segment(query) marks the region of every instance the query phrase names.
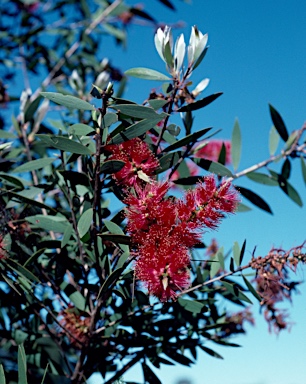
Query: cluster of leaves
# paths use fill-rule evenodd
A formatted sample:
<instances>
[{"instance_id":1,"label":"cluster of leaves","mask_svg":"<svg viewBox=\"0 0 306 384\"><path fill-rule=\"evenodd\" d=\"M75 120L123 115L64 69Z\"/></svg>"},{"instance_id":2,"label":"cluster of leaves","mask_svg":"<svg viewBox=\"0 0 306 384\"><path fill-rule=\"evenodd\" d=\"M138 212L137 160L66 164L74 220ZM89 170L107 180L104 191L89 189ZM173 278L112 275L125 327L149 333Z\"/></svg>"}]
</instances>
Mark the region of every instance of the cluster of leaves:
<instances>
[{"instance_id":1,"label":"cluster of leaves","mask_svg":"<svg viewBox=\"0 0 306 384\"><path fill-rule=\"evenodd\" d=\"M135 281L129 237L125 229L124 193L113 177L126 165L123 161L110 159L105 147L110 144L117 145L137 137L146 142L157 157L160 166L155 173L155 179L170 179L178 170L175 186L191 189L203 174L214 173L219 181L224 177L233 182L241 195L260 208L272 212L267 203L253 191L236 185L236 179L246 176L255 182L278 186L297 204L302 205L301 197L289 182L292 161L300 157L303 176L306 182L305 142L301 142L306 127L289 135L280 114L271 106L270 110L274 126L270 135L270 158L238 173L241 148L241 134L238 121L234 126L231 144L233 170L226 166L226 146L222 145L218 158L214 160L196 156L194 147L205 145L215 133L210 127L199 129L194 124L193 113L217 99L221 92L198 99L207 82L205 78L193 91L189 90L190 76L206 55L206 37L194 27L189 46L188 63L184 65L185 43L180 36L173 51L170 29L158 32L155 44L168 69L167 75L145 68L134 68L122 74L104 62L102 70L110 74L96 83L102 65L96 55L100 31L92 33L98 19L105 30L123 42L122 31L118 25L125 11L148 20L150 16L134 7L123 8L123 3L101 1L101 8L92 12L86 2L40 2L38 7L49 7L44 14L24 8L30 6L18 1L6 12L2 27L4 43L1 49L1 61L7 68L7 81L11 75L7 52L19 52L25 69L36 72L42 66L52 75L44 85L54 84L57 92L41 92L29 97L29 93L22 93L20 113L12 118L12 127L1 130L0 214L0 313L1 359L9 382L16 381L18 366L24 381L25 369L23 343L27 356L28 380L32 383L82 383L95 372L100 372L108 384L116 381L137 362L142 364L145 383L161 383L150 366L181 364L189 366L196 361L198 348L211 355L221 359L206 343L236 347L229 339L235 333L244 332L243 321L252 321L244 310L234 317L217 306L219 301L244 307L252 302L246 293L250 292L256 300L262 301L264 294L255 290L243 271L254 266L251 262L242 267L245 245L234 244L227 271L226 253L222 247L212 246L207 249L203 242L194 247L190 269L192 281L189 288L179 293L179 300L163 303L150 299L140 283ZM127 75L163 81L160 95L152 91L143 105L122 98L123 86L115 93L109 80L120 80L122 86ZM56 37L51 43L36 38L43 27L44 33L51 32L45 21L49 11ZM45 115L50 110L49 101L57 104L62 116L46 120ZM14 26L9 23L17 14L26 30L14 34ZM78 54L61 58L77 40ZM282 160L281 171L277 172L267 166L277 160ZM190 161L198 166L202 173L192 176L189 167ZM275 154L279 138L286 143L280 154ZM182 116L182 128L169 120L178 115ZM303 246L295 259L304 262ZM241 285L232 277L235 273L243 276ZM138 176L147 183L146 175L138 172ZM86 91L93 80L95 84L90 93ZM240 211L250 209L241 203ZM170 8L172 2L160 1ZM266 174L257 171L263 167L267 170ZM72 5L78 12L68 12ZM0 371L2 382L5 375Z\"/></svg>"}]
</instances>

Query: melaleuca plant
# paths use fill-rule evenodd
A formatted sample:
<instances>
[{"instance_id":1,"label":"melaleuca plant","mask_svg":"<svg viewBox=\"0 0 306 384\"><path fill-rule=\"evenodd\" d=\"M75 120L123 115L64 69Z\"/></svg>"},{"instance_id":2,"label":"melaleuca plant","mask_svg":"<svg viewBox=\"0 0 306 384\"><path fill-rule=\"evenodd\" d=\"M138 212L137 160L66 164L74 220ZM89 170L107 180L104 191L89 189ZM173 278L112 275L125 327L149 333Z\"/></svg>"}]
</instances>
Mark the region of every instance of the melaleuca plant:
<instances>
[{"instance_id":1,"label":"melaleuca plant","mask_svg":"<svg viewBox=\"0 0 306 384\"><path fill-rule=\"evenodd\" d=\"M198 349L218 358L219 354L209 347L213 343L232 346L231 336L244 332L244 322L254 323L248 304L258 300L270 327L278 331L288 326L285 314L276 306L279 301L290 298L295 285L289 272L306 260L304 243L289 250L273 249L262 257L254 253L250 261L244 261L246 243L239 245L233 238L233 247L228 258L223 247L216 242L205 244L205 232L215 230L227 216L248 209L241 199L247 199L265 211L272 212L267 203L253 191L237 185L237 179L247 176L256 182L279 186L292 200L301 205L300 195L288 181L293 160L300 158L303 175L306 180L304 127L289 134L280 114L270 105L270 111L274 126L270 136L270 158L238 172L241 147L241 131L237 121L234 126L232 140L215 139L216 132L210 127L199 129L194 122L194 112L207 106L222 94L218 93L199 98L209 82L206 78L193 88L191 75L200 65L207 51L208 36L193 26L187 46L181 34L174 44L171 27L157 30L154 41L158 53L165 64L165 74L149 68L137 67L120 74L120 87L111 79L115 70L104 60L102 73L97 73L91 91L86 93L86 71L71 70L70 74L53 82L58 92L41 91L31 96L26 92L22 94L19 116L13 119L13 130L1 130L3 141L0 147L4 168L0 174L1 198L0 254L2 347L6 352L2 361L9 383L15 380L18 362L20 383L31 382L83 384L94 372L100 372L106 383L114 383L136 364L142 364L145 383L161 383L150 366L181 364L189 366L196 361ZM150 91L143 104L121 98L126 76L134 76L163 83L160 92ZM232 308L233 303L244 308L234 313L217 306L219 297ZM276 143L281 138L285 143L283 149L276 155ZM277 159L281 165L280 172L269 166ZM61 118L55 118L54 105L61 110ZM126 8L115 17L127 17ZM247 277L246 271L254 273L252 278ZM265 173L257 171L265 167Z\"/></svg>"}]
</instances>

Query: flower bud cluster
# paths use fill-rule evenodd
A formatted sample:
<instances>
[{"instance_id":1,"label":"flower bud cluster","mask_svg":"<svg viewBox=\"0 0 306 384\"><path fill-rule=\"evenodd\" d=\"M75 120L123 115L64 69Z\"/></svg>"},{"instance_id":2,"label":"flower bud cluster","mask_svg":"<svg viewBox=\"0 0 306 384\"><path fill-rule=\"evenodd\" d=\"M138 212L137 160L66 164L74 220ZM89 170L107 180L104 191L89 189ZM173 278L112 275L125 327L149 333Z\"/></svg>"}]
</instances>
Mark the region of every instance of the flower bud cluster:
<instances>
[{"instance_id":1,"label":"flower bud cluster","mask_svg":"<svg viewBox=\"0 0 306 384\"><path fill-rule=\"evenodd\" d=\"M238 202L238 193L229 182L223 181L218 185L213 175L207 176L192 190L187 191L182 199L166 196L171 186L170 181L162 182L155 181L152 176L157 167L157 160L145 142L138 139L133 139L117 146L109 146L108 150L112 150L111 159L122 160L127 164L118 172L114 176L118 184L124 185L126 196L124 202L126 204L127 230L132 239L133 253L136 261L135 268L136 277L144 283L150 294L156 296L163 302L177 297L177 293L190 285L189 271L190 257L190 249L199 242L204 228L216 228L225 214L234 212Z\"/></svg>"}]
</instances>

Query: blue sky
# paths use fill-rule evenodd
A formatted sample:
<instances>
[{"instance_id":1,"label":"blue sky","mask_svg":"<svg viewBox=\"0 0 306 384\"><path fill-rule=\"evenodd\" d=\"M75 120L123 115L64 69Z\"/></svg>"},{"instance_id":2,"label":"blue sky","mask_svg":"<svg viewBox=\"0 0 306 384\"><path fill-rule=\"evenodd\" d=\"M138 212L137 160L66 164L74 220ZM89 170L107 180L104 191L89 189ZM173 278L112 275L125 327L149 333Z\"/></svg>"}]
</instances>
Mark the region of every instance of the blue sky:
<instances>
[{"instance_id":1,"label":"blue sky","mask_svg":"<svg viewBox=\"0 0 306 384\"><path fill-rule=\"evenodd\" d=\"M306 29L305 25L306 3L301 0L290 2L283 0L253 1L237 0L233 2L216 0L194 0L192 5L177 0L177 12L173 13L152 0L144 1L146 8L165 22L174 23L184 19L186 27L174 31L174 36L183 33L188 42L191 25L197 25L202 32L209 35L209 50L202 64L195 72L193 78L195 84L207 76L211 81L203 96L221 91L225 94L204 110L196 112L195 128L199 129L210 126L223 131L217 137L230 138L235 118L239 119L243 139L242 158L239 171L269 157L268 146L269 131L272 124L268 108L269 102L280 112L290 132L301 127L306 119L306 44ZM163 383L174 384L178 378L187 377L195 384L303 384L306 380L305 358L306 354L306 332L305 328L306 312L306 284L300 286L301 295L293 295L293 304L289 309L293 325L290 334L286 331L278 336L268 333L268 327L262 316L258 315L259 309L255 304L256 328L248 327L248 335L237 337L233 341L243 346L240 348L215 348L225 360L214 359L200 351L196 365L190 368L168 367L156 372ZM305 241L305 209L297 206L276 187L262 187L258 184L239 180L239 184L251 188L265 198L274 212L273 216L254 208L251 212L238 214L224 221L217 233L208 233L205 238L207 243L213 236L228 250L236 240L241 243L247 238L247 253L248 257L257 245L257 255L265 255L273 245L289 248ZM166 73L164 65L154 48L152 29L136 26L129 26L128 49L124 52L114 47L111 39L106 39L101 54L120 64L123 71L133 67L148 67ZM145 99L150 88L158 87L160 84L131 78L125 97L141 102ZM306 203L305 185L302 180L300 166L297 160L290 180ZM134 369L125 376L126 380L142 381L141 370ZM306 268L300 267L296 277L297 281L305 281Z\"/></svg>"}]
</instances>

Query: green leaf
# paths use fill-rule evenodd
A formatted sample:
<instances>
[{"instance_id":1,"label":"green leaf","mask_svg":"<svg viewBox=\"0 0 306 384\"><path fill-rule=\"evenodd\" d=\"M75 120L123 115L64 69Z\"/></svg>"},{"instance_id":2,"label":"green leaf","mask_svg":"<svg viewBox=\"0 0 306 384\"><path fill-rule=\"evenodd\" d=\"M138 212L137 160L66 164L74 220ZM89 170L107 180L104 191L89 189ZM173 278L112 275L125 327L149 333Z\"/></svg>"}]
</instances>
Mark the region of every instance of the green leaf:
<instances>
[{"instance_id":1,"label":"green leaf","mask_svg":"<svg viewBox=\"0 0 306 384\"><path fill-rule=\"evenodd\" d=\"M246 176L253 181L255 181L255 182L269 186L277 186L279 185L277 180L274 178L268 175L258 172L250 172L252 173L247 173Z\"/></svg>"},{"instance_id":2,"label":"green leaf","mask_svg":"<svg viewBox=\"0 0 306 384\"><path fill-rule=\"evenodd\" d=\"M251 300L239 289L235 283L231 283L221 280L221 282L227 290L229 292L234 296L238 298L238 299L250 303L248 304L253 304Z\"/></svg>"},{"instance_id":3,"label":"green leaf","mask_svg":"<svg viewBox=\"0 0 306 384\"><path fill-rule=\"evenodd\" d=\"M27 384L27 367L26 356L24 348L25 347L21 344L22 345L18 345L18 384Z\"/></svg>"},{"instance_id":4,"label":"green leaf","mask_svg":"<svg viewBox=\"0 0 306 384\"><path fill-rule=\"evenodd\" d=\"M53 163L56 159L57 158L41 158L39 159L30 161L15 168L12 172L17 173L29 172L43 168Z\"/></svg>"},{"instance_id":5,"label":"green leaf","mask_svg":"<svg viewBox=\"0 0 306 384\"><path fill-rule=\"evenodd\" d=\"M40 102L42 98L41 96L38 96L35 100L28 105L25 111L24 119L25 123L31 120L33 117L35 113L39 106Z\"/></svg>"},{"instance_id":6,"label":"green leaf","mask_svg":"<svg viewBox=\"0 0 306 384\"><path fill-rule=\"evenodd\" d=\"M191 103L178 109L177 112L189 112L197 110L205 107L211 103L224 93L220 92L219 92L214 94L213 94L197 101L193 103Z\"/></svg>"},{"instance_id":7,"label":"green leaf","mask_svg":"<svg viewBox=\"0 0 306 384\"><path fill-rule=\"evenodd\" d=\"M26 218L27 221L36 227L44 229L44 230L57 232L64 233L69 223L65 217L57 216L51 216L39 214L38 215L30 216Z\"/></svg>"},{"instance_id":8,"label":"green leaf","mask_svg":"<svg viewBox=\"0 0 306 384\"><path fill-rule=\"evenodd\" d=\"M70 126L68 131L70 135L71 134L79 136L85 136L89 134L91 134L95 132L95 129L92 127L85 124L79 123L78 123Z\"/></svg>"},{"instance_id":9,"label":"green leaf","mask_svg":"<svg viewBox=\"0 0 306 384\"><path fill-rule=\"evenodd\" d=\"M115 124L118 120L118 115L115 113L108 112L110 113L106 113L102 118L101 124L101 128L104 129L109 127L113 124Z\"/></svg>"},{"instance_id":10,"label":"green leaf","mask_svg":"<svg viewBox=\"0 0 306 384\"><path fill-rule=\"evenodd\" d=\"M239 204L238 202L238 206L236 212L248 212L252 210L251 208L244 204L240 202Z\"/></svg>"},{"instance_id":11,"label":"green leaf","mask_svg":"<svg viewBox=\"0 0 306 384\"><path fill-rule=\"evenodd\" d=\"M4 365L0 364L0 384L6 384L5 374L4 371L3 366Z\"/></svg>"},{"instance_id":12,"label":"green leaf","mask_svg":"<svg viewBox=\"0 0 306 384\"><path fill-rule=\"evenodd\" d=\"M120 160L109 160L102 163L101 164L100 172L103 173L107 174L111 174L115 173L119 171L125 166L125 162Z\"/></svg>"},{"instance_id":13,"label":"green leaf","mask_svg":"<svg viewBox=\"0 0 306 384\"><path fill-rule=\"evenodd\" d=\"M246 243L246 239L245 239L242 246L239 257L239 267L242 263L242 261L245 253Z\"/></svg>"},{"instance_id":14,"label":"green leaf","mask_svg":"<svg viewBox=\"0 0 306 384\"><path fill-rule=\"evenodd\" d=\"M61 241L61 248L63 248L67 245L70 240L71 236L73 232L73 228L71 224L69 226L68 224L64 232L63 237Z\"/></svg>"},{"instance_id":15,"label":"green leaf","mask_svg":"<svg viewBox=\"0 0 306 384\"><path fill-rule=\"evenodd\" d=\"M243 279L248 289L259 302L263 301L262 300L262 298L257 292L252 285L242 273L242 275Z\"/></svg>"},{"instance_id":16,"label":"green leaf","mask_svg":"<svg viewBox=\"0 0 306 384\"><path fill-rule=\"evenodd\" d=\"M287 158L286 158L283 164L281 172L281 176L285 179L289 179L291 171L291 164L289 159Z\"/></svg>"},{"instance_id":17,"label":"green leaf","mask_svg":"<svg viewBox=\"0 0 306 384\"><path fill-rule=\"evenodd\" d=\"M45 143L49 146L66 152L69 152L82 155L91 155L92 153L89 149L80 143L65 137L55 135L37 134L36 136Z\"/></svg>"},{"instance_id":18,"label":"green leaf","mask_svg":"<svg viewBox=\"0 0 306 384\"><path fill-rule=\"evenodd\" d=\"M300 156L301 162L301 169L304 182L306 185L306 164L304 159L303 156ZM1 174L0 176L1 178Z\"/></svg>"},{"instance_id":19,"label":"green leaf","mask_svg":"<svg viewBox=\"0 0 306 384\"><path fill-rule=\"evenodd\" d=\"M136 67L138 68L133 68L126 71L125 72L126 75L130 76L144 79L148 80L163 81L172 80L169 77L155 70L149 69L150 68Z\"/></svg>"},{"instance_id":20,"label":"green leaf","mask_svg":"<svg viewBox=\"0 0 306 384\"><path fill-rule=\"evenodd\" d=\"M235 171L237 170L240 162L241 154L241 132L239 123L238 119L236 119L234 125L232 135L231 145L232 163Z\"/></svg>"},{"instance_id":21,"label":"green leaf","mask_svg":"<svg viewBox=\"0 0 306 384\"><path fill-rule=\"evenodd\" d=\"M279 142L280 137L277 131L273 125L270 130L269 137L269 150L270 156L273 156L278 148Z\"/></svg>"},{"instance_id":22,"label":"green leaf","mask_svg":"<svg viewBox=\"0 0 306 384\"><path fill-rule=\"evenodd\" d=\"M43 208L47 210L55 212L55 210L51 207L47 206L46 204L40 203L40 202L27 197L28 196L24 196L23 192L27 191L25 190L18 193L16 193L11 191L7 191L6 193L11 199L10 203L11 202L16 201L16 200L24 203L39 207L39 208Z\"/></svg>"},{"instance_id":23,"label":"green leaf","mask_svg":"<svg viewBox=\"0 0 306 384\"><path fill-rule=\"evenodd\" d=\"M210 128L206 128L202 129L201 130L188 135L181 139L177 141L167 147L163 150L163 153L173 151L171 150L177 149L181 147L186 145L191 144L193 145L196 141L198 139L204 135L212 129L211 126Z\"/></svg>"},{"instance_id":24,"label":"green leaf","mask_svg":"<svg viewBox=\"0 0 306 384\"><path fill-rule=\"evenodd\" d=\"M86 300L84 296L78 291L76 289L73 285L68 283L65 281L63 281L60 285L60 289L67 295L72 302L79 310L84 311L85 309L86 304Z\"/></svg>"},{"instance_id":25,"label":"green leaf","mask_svg":"<svg viewBox=\"0 0 306 384\"><path fill-rule=\"evenodd\" d=\"M113 234L125 235L123 231L118 225L113 222L108 220L104 220L103 222L107 229Z\"/></svg>"},{"instance_id":26,"label":"green leaf","mask_svg":"<svg viewBox=\"0 0 306 384\"><path fill-rule=\"evenodd\" d=\"M142 362L142 366L144 377L145 383L154 384L162 384L162 383L159 379L151 369L145 362Z\"/></svg>"},{"instance_id":27,"label":"green leaf","mask_svg":"<svg viewBox=\"0 0 306 384\"><path fill-rule=\"evenodd\" d=\"M124 269L122 268L118 268L113 271L104 282L101 288L97 298L98 299L102 293L106 292L111 285L115 282L117 281Z\"/></svg>"},{"instance_id":28,"label":"green leaf","mask_svg":"<svg viewBox=\"0 0 306 384\"><path fill-rule=\"evenodd\" d=\"M209 261L211 262L210 273L210 277L211 279L215 277L216 273L217 274L221 267L221 265L218 258L217 254Z\"/></svg>"},{"instance_id":29,"label":"green leaf","mask_svg":"<svg viewBox=\"0 0 306 384\"><path fill-rule=\"evenodd\" d=\"M301 198L296 190L287 180L283 179L280 178L279 183L280 187L284 193L288 195L289 198L299 206L302 207L303 205L302 199Z\"/></svg>"},{"instance_id":30,"label":"green leaf","mask_svg":"<svg viewBox=\"0 0 306 384\"><path fill-rule=\"evenodd\" d=\"M164 155L159 159L160 167L156 170L156 174L162 173L163 172L171 168L175 165L176 165L181 156L181 152L170 152L172 153L167 153Z\"/></svg>"},{"instance_id":31,"label":"green leaf","mask_svg":"<svg viewBox=\"0 0 306 384\"><path fill-rule=\"evenodd\" d=\"M153 109L156 110L157 110L165 106L168 102L167 100L159 99L151 99L153 100L148 100L148 102Z\"/></svg>"},{"instance_id":32,"label":"green leaf","mask_svg":"<svg viewBox=\"0 0 306 384\"><path fill-rule=\"evenodd\" d=\"M147 119L156 117L157 114L153 108L139 105L131 104L120 104L119 106L115 105L111 107L115 109L119 112L125 115L136 118L143 119Z\"/></svg>"},{"instance_id":33,"label":"green leaf","mask_svg":"<svg viewBox=\"0 0 306 384\"><path fill-rule=\"evenodd\" d=\"M270 114L274 125L281 138L286 142L287 141L289 137L287 129L281 116L278 112L273 106L269 104Z\"/></svg>"},{"instance_id":34,"label":"green leaf","mask_svg":"<svg viewBox=\"0 0 306 384\"><path fill-rule=\"evenodd\" d=\"M130 126L125 130L115 135L112 139L110 143L111 144L119 144L123 142L134 138L142 135L152 128L158 123L163 120L165 116L161 114L156 117L157 118L144 119Z\"/></svg>"},{"instance_id":35,"label":"green leaf","mask_svg":"<svg viewBox=\"0 0 306 384\"><path fill-rule=\"evenodd\" d=\"M249 201L261 209L267 212L272 214L271 208L269 206L261 197L254 192L246 188L238 186L235 186L237 190L241 193L241 195L248 199Z\"/></svg>"},{"instance_id":36,"label":"green leaf","mask_svg":"<svg viewBox=\"0 0 306 384\"><path fill-rule=\"evenodd\" d=\"M46 98L60 105L62 105L70 109L87 110L95 110L95 107L87 102L83 100L73 96L68 95L64 95L60 93L46 92L41 92L41 95Z\"/></svg>"},{"instance_id":37,"label":"green leaf","mask_svg":"<svg viewBox=\"0 0 306 384\"><path fill-rule=\"evenodd\" d=\"M11 259L6 260L6 264L12 269L20 276L29 280L37 283L40 283L40 280L30 271L22 265L20 264L16 261L10 258Z\"/></svg>"},{"instance_id":38,"label":"green leaf","mask_svg":"<svg viewBox=\"0 0 306 384\"><path fill-rule=\"evenodd\" d=\"M209 354L210 356L215 357L221 359L223 359L223 357L219 354L211 349L206 347L202 345L198 346L205 352Z\"/></svg>"},{"instance_id":39,"label":"green leaf","mask_svg":"<svg viewBox=\"0 0 306 384\"><path fill-rule=\"evenodd\" d=\"M0 179L6 181L11 184L18 187L19 188L24 189L24 185L20 178L14 177L10 175L3 173L0 172Z\"/></svg>"},{"instance_id":40,"label":"green leaf","mask_svg":"<svg viewBox=\"0 0 306 384\"><path fill-rule=\"evenodd\" d=\"M17 138L15 134L11 132L0 129L0 139L15 139Z\"/></svg>"},{"instance_id":41,"label":"green leaf","mask_svg":"<svg viewBox=\"0 0 306 384\"><path fill-rule=\"evenodd\" d=\"M210 160L199 158L191 158L191 160L195 162L198 166L207 171L215 174L219 176L221 176L234 177L232 173L228 168L223 165L219 163L214 162Z\"/></svg>"},{"instance_id":42,"label":"green leaf","mask_svg":"<svg viewBox=\"0 0 306 384\"><path fill-rule=\"evenodd\" d=\"M233 254L235 262L235 263L239 268L240 264L240 247L238 243L239 242L235 242L233 246Z\"/></svg>"},{"instance_id":43,"label":"green leaf","mask_svg":"<svg viewBox=\"0 0 306 384\"><path fill-rule=\"evenodd\" d=\"M92 223L93 219L93 210L94 209L90 208L84 212L83 213L80 218L77 226L80 238L82 238L88 231Z\"/></svg>"},{"instance_id":44,"label":"green leaf","mask_svg":"<svg viewBox=\"0 0 306 384\"><path fill-rule=\"evenodd\" d=\"M187 300L180 297L178 298L178 302L184 309L193 313L201 313L202 309L204 306L205 305L197 301Z\"/></svg>"}]
</instances>

